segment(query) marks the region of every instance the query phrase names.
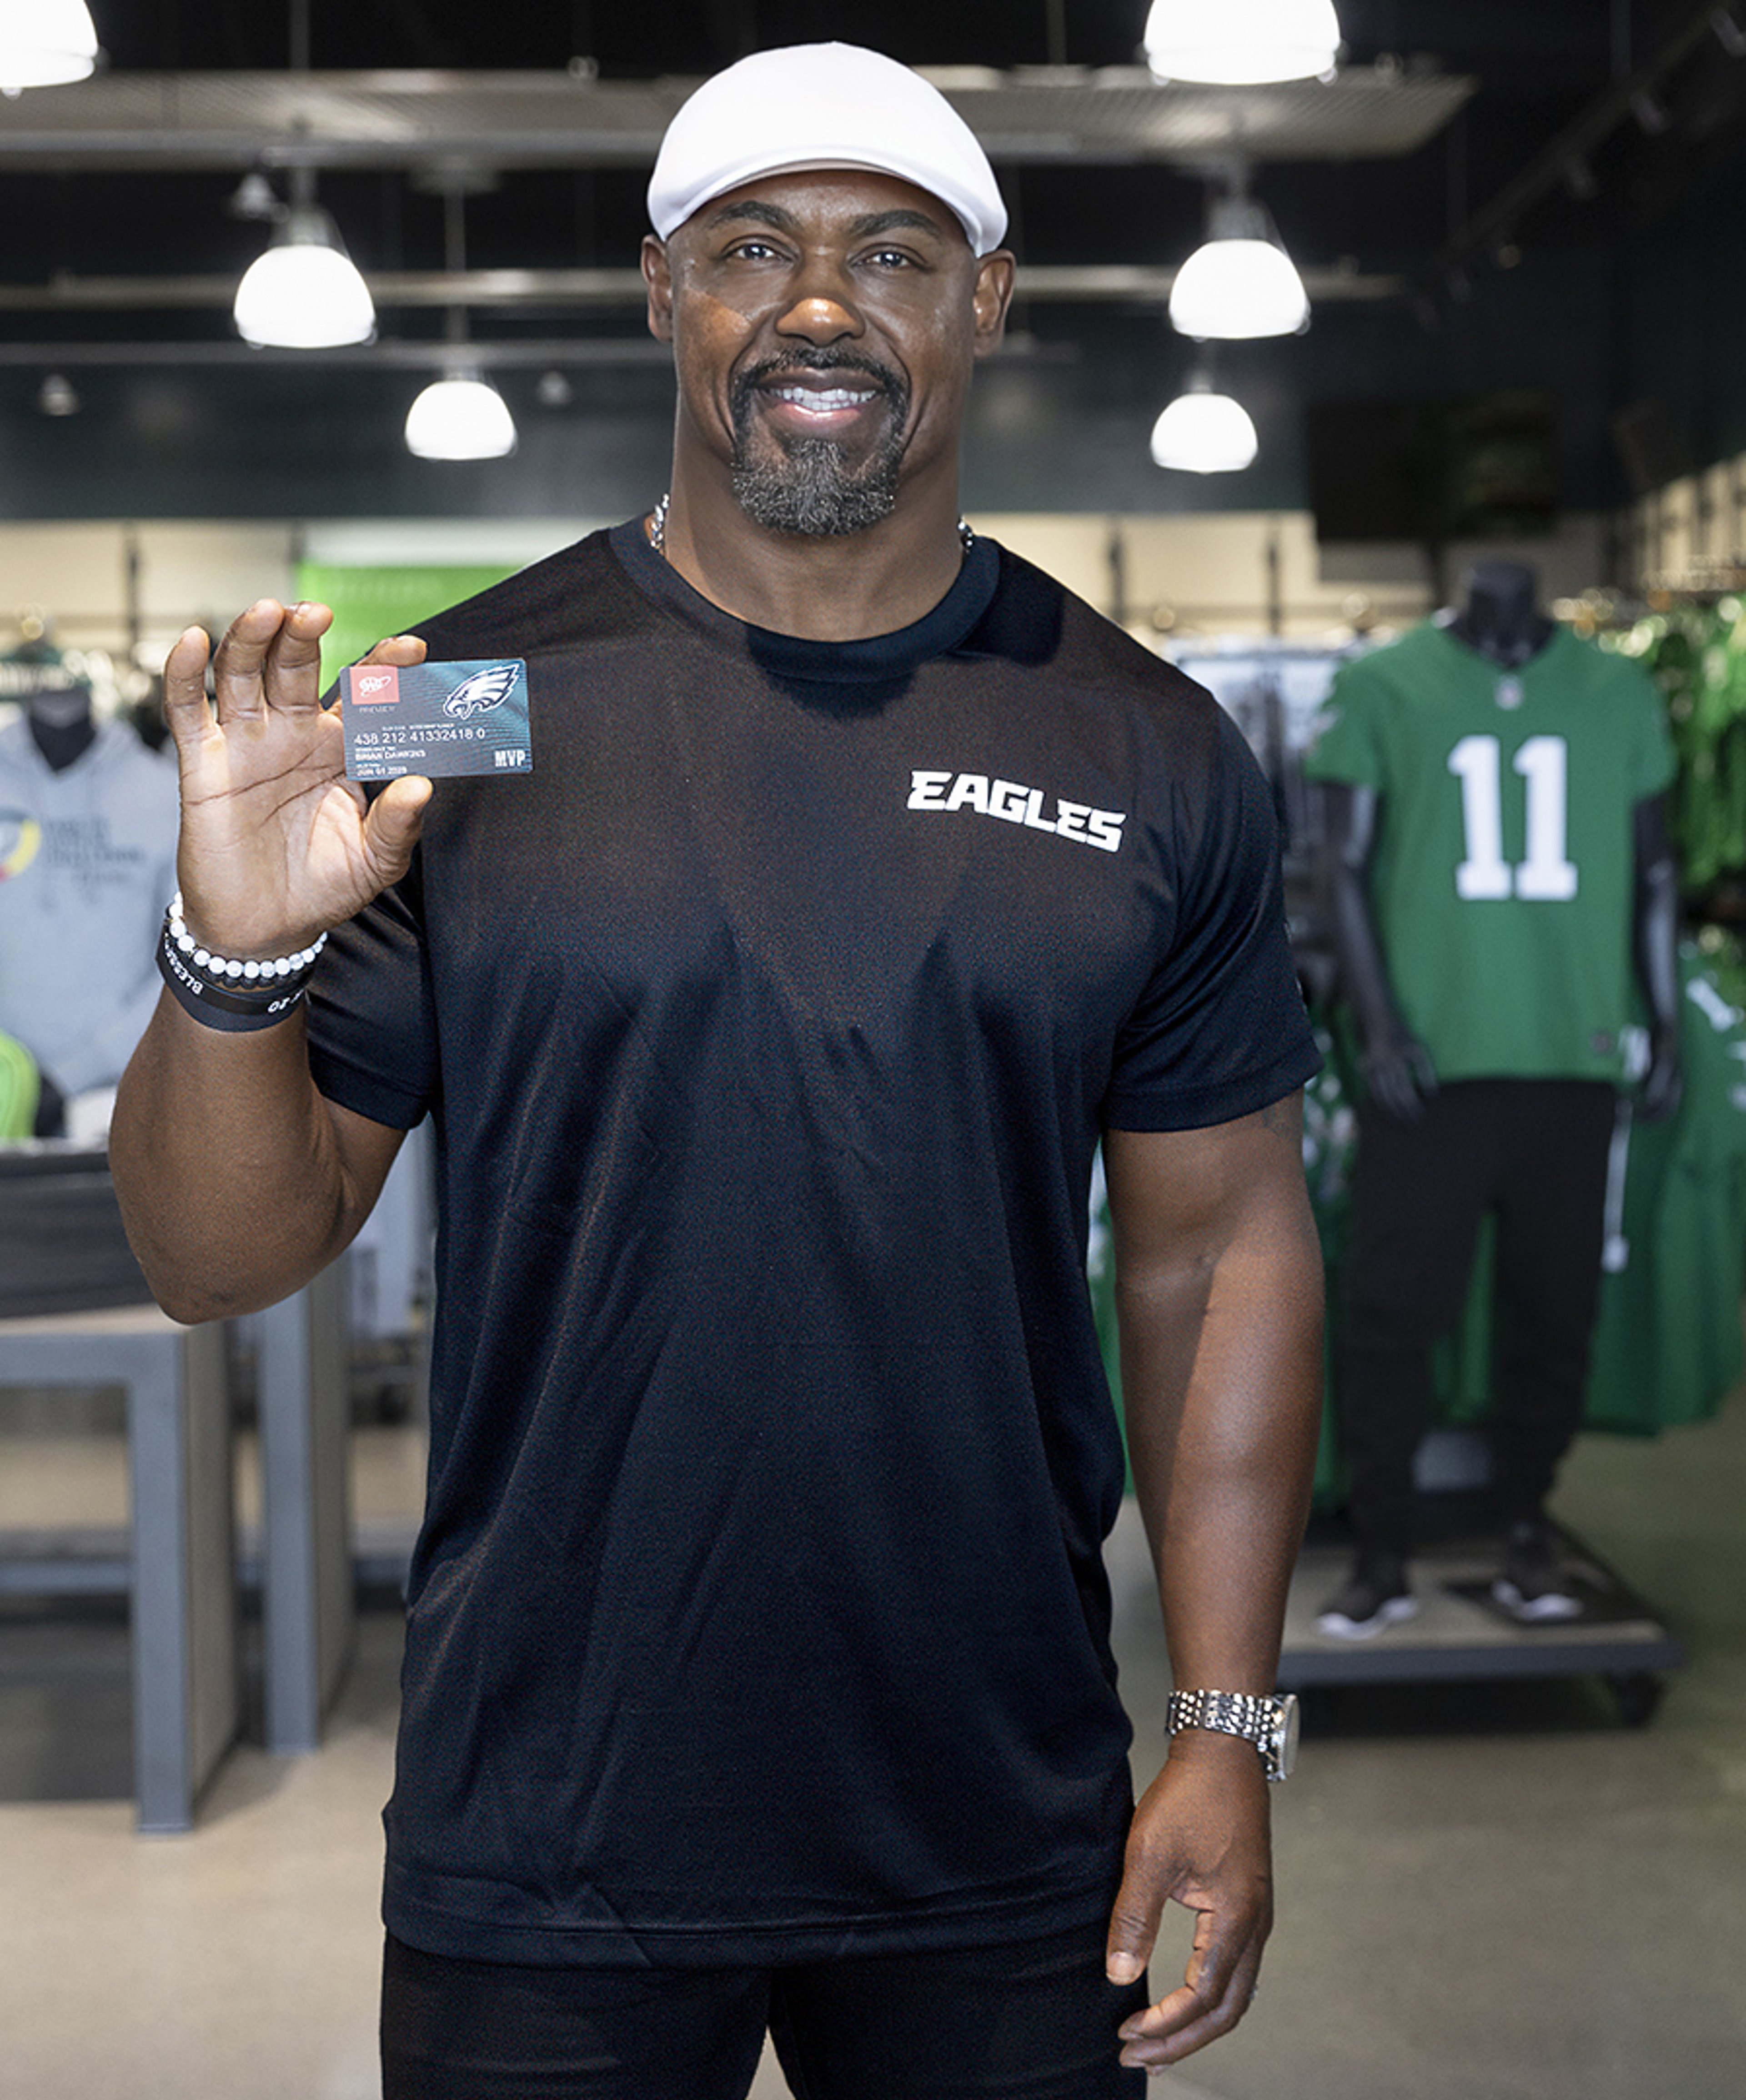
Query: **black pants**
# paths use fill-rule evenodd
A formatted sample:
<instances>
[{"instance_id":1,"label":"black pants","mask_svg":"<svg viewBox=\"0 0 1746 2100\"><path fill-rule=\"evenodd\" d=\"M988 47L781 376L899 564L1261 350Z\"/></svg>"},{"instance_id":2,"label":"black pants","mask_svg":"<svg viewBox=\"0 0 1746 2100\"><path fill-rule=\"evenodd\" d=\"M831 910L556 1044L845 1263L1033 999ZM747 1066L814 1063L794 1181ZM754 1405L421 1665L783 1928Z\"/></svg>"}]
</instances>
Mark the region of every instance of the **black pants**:
<instances>
[{"instance_id":1,"label":"black pants","mask_svg":"<svg viewBox=\"0 0 1746 2100\"><path fill-rule=\"evenodd\" d=\"M1343 1442L1351 1471L1350 1513L1362 1541L1407 1554L1414 1533L1413 1458L1426 1423L1430 1343L1455 1325L1466 1300L1479 1226L1488 1211L1497 1218L1498 1345L1494 1379L1494 1485L1506 1522L1536 1513L1578 1427L1599 1286L1607 1163L1617 1096L1608 1083L1571 1080L1487 1079L1450 1083L1430 1099L1421 1122L1400 1123L1369 1105L1360 1115L1338 1388Z\"/></svg>"},{"instance_id":2,"label":"black pants","mask_svg":"<svg viewBox=\"0 0 1746 2100\"><path fill-rule=\"evenodd\" d=\"M950 1952L854 1958L769 1970L543 1968L434 1957L389 1939L385 1956L381 2024L384 2100L745 2100L769 2030L796 2100L1134 2100L1146 2091L1145 2073L1119 2067L1118 2027L1148 2002L1144 1982L1118 1991L1103 1975L1106 1921L1033 1943Z\"/></svg>"}]
</instances>

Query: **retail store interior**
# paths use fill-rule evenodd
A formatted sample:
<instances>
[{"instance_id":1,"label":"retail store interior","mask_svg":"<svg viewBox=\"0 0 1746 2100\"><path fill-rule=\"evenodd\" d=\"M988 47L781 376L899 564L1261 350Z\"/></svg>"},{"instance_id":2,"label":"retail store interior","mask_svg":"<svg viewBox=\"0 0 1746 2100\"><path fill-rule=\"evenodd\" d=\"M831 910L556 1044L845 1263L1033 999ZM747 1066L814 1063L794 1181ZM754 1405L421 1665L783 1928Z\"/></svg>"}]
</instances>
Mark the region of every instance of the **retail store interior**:
<instances>
[{"instance_id":1,"label":"retail store interior","mask_svg":"<svg viewBox=\"0 0 1746 2100\"><path fill-rule=\"evenodd\" d=\"M1329 1066L1310 1096L1311 1185L1339 1303L1360 1057L1341 1017L1328 806L1305 766L1343 670L1471 601L1475 571L1527 579L1539 617L1655 692L1671 761L1684 1096L1672 1124L1616 1127L1585 1416L1548 1504L1578 1588L1568 1614L1500 1609L1489 1450L1493 1338L1483 1276L1440 1352L1417 1479L1429 1538L1416 1620L1335 1638L1318 1621L1353 1546L1335 1392L1281 1674L1303 1704L1302 1759L1274 1800L1279 1921L1250 2015L1157 2089L1206 2100L1738 2100L1746 2050L1746 7L1663 0L1337 0L1338 48L1311 77L1209 83L1171 70L1140 0L838 8L792 0L639 11L549 0L482 15L449 0L90 1L99 59L89 77L6 89L0 132L0 730L119 724L131 757L162 746L161 668L176 637L270 596L333 606L324 672L584 536L650 510L666 483L674 409L669 352L648 334L637 259L661 129L699 80L749 51L840 36L877 46L932 78L985 143L1010 210L1019 285L1007 342L978 373L966 438L964 514L1216 694L1268 773L1282 827L1290 927ZM310 1294L189 1340L152 1308L121 1232L103 1139L114 1084L94 1023L69 1062L0 1054L0 2100L365 2100L376 2092L383 1806L391 1784L404 1583L425 1490L433 1162L415 1139L359 1244ZM374 302L350 339L287 342L232 310L243 274L301 214L322 213ZM1117 1650L1140 1787L1163 1758L1171 1677L1145 1541L1131 1495L1109 1543ZM1305 302L1276 333L1171 319L1185 264L1239 206ZM6 920L48 834L0 775L0 1047L29 1036L7 1004L20 951ZM493 390L497 432L414 450L416 396L462 371ZM142 1009L174 854L173 792L139 921ZM1183 451L1179 404L1225 404L1218 451ZM1100 1212L1090 1282L1118 1388ZM788 2093L770 2056L753 2100Z\"/></svg>"}]
</instances>

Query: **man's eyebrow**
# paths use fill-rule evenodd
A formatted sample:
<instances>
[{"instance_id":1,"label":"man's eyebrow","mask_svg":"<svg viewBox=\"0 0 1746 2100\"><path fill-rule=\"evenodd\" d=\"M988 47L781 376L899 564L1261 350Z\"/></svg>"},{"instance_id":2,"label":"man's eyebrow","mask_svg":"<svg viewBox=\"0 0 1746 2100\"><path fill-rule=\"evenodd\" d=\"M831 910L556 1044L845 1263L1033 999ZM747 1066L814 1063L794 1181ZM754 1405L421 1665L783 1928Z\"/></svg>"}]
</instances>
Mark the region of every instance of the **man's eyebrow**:
<instances>
[{"instance_id":1,"label":"man's eyebrow","mask_svg":"<svg viewBox=\"0 0 1746 2100\"><path fill-rule=\"evenodd\" d=\"M706 224L710 227L737 221L750 221L787 232L797 231L797 224L791 215L778 206L752 198L725 206L711 215Z\"/></svg>"},{"instance_id":2,"label":"man's eyebrow","mask_svg":"<svg viewBox=\"0 0 1746 2100\"><path fill-rule=\"evenodd\" d=\"M896 231L916 231L941 239L945 230L936 218L914 208L896 207L861 217L852 223L848 230L851 238L864 239ZM752 222L791 234L801 231L797 218L778 205L754 197L728 205L710 216L705 224L709 228L738 222Z\"/></svg>"},{"instance_id":3,"label":"man's eyebrow","mask_svg":"<svg viewBox=\"0 0 1746 2100\"><path fill-rule=\"evenodd\" d=\"M857 219L849 231L855 238L873 237L885 232L903 230L919 231L940 238L944 232L940 223L929 215L910 208L894 208Z\"/></svg>"}]
</instances>

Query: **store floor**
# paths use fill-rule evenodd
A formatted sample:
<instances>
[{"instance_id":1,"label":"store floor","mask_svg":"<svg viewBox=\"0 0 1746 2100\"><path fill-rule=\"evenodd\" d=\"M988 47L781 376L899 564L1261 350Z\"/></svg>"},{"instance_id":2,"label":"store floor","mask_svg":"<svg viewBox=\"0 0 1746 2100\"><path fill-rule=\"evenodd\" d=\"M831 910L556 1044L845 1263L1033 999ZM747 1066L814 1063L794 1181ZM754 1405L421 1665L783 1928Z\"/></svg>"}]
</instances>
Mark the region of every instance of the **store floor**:
<instances>
[{"instance_id":1,"label":"store floor","mask_svg":"<svg viewBox=\"0 0 1746 2100\"><path fill-rule=\"evenodd\" d=\"M1298 1777L1276 1798L1281 1917L1255 2009L1245 2028L1153 2089L1195 2100L1739 2100L1746 2060L1746 1402L1648 1447L1591 1440L1572 1457L1559 1501L1563 1517L1662 1610L1691 1651L1651 1727L1628 1731L1593 1682L1324 1693ZM228 1759L190 1837L140 1840L131 1829L125 1627L112 1606L42 1607L0 1602L0 2100L365 2100L373 2094L380 1806L388 1784L399 1635L389 1604L366 1613L357 1664L320 1754L281 1760L245 1746ZM9 1410L0 1395L0 1526L117 1521L124 1495L119 1439L98 1421L73 1436L55 1415ZM1166 1684L1142 1543L1129 1512L1113 1553L1124 1679L1143 1745L1157 1743ZM406 1521L417 1494L417 1449L410 1432L368 1431L359 1437L359 1511L379 1539ZM783 2100L783 2082L766 2064L755 2100ZM1179 1921L1159 1973L1184 1956Z\"/></svg>"}]
</instances>

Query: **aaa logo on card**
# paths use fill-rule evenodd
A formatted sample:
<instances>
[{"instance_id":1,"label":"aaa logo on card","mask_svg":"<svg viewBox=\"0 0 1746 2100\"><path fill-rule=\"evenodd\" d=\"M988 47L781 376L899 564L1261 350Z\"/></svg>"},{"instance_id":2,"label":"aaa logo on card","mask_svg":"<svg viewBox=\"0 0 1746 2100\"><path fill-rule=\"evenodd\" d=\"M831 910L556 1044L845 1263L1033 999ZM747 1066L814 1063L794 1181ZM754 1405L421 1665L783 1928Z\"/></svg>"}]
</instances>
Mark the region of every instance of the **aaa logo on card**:
<instances>
[{"instance_id":1,"label":"aaa logo on card","mask_svg":"<svg viewBox=\"0 0 1746 2100\"><path fill-rule=\"evenodd\" d=\"M508 699L519 682L522 668L519 660L490 666L471 675L453 690L443 704L444 715L465 721L475 715L495 709Z\"/></svg>"},{"instance_id":2,"label":"aaa logo on card","mask_svg":"<svg viewBox=\"0 0 1746 2100\"><path fill-rule=\"evenodd\" d=\"M395 666L381 667L357 667L351 673L350 697L358 704L394 704L399 700L399 669Z\"/></svg>"}]
</instances>

